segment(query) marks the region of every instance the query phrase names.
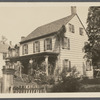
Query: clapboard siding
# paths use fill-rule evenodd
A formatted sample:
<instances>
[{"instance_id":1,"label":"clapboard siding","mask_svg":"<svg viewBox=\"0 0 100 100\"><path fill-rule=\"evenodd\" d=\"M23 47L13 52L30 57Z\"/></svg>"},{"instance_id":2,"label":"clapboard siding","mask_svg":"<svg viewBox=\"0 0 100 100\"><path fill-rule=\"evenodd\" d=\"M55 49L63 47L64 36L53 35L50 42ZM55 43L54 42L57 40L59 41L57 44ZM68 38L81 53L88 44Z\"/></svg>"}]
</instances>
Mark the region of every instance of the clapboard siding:
<instances>
[{"instance_id":1,"label":"clapboard siding","mask_svg":"<svg viewBox=\"0 0 100 100\"><path fill-rule=\"evenodd\" d=\"M84 60L83 58L84 54L82 50L84 46L84 44L87 40L88 38L84 29L83 32L84 33L82 37L79 32L79 28L83 28L83 27L77 16L76 16L74 17L67 23L65 27L66 27L66 31L65 36L69 38L70 40L70 50L65 49L61 49L60 56L59 66L62 66L60 67L62 70L63 66L63 60L65 59L69 59L67 60L71 61L71 67L72 67L76 66L77 70L82 74L83 74L83 64ZM48 38L52 38L52 50L48 51L51 52L58 52L59 48L58 50L58 46L56 49L56 43L55 45L56 38L55 40L54 36L51 36L47 37ZM33 51L33 42L36 42L34 41L30 41L32 42L27 42L28 46L28 54L26 55L34 54ZM40 41L40 52L45 52L44 49L44 41L46 38L42 38L35 41ZM74 25L75 33L73 33L69 32L69 27L69 23L71 24ZM22 48L23 44L21 44L20 49L20 56L24 56L22 54Z\"/></svg>"},{"instance_id":2,"label":"clapboard siding","mask_svg":"<svg viewBox=\"0 0 100 100\"><path fill-rule=\"evenodd\" d=\"M80 27L83 28L82 24L80 22L77 17L76 15L66 26L67 32L66 30L65 36L69 38L70 38L70 50L64 49L61 50L60 61L61 59L61 65L63 68L63 60L65 59L69 59L67 60L71 61L71 67L72 67L76 66L77 70L82 74L83 74L83 65L84 59L83 58L84 54L82 50L84 46L84 44L87 40L88 39L86 33L84 29L84 34L82 37L79 33L79 29ZM74 25L75 31L75 33L73 33L69 32L69 23Z\"/></svg>"},{"instance_id":3,"label":"clapboard siding","mask_svg":"<svg viewBox=\"0 0 100 100\"><path fill-rule=\"evenodd\" d=\"M33 51L33 42L36 42L34 41L30 41L32 42L27 42L28 46L28 54L24 54L27 55L34 54ZM47 52L45 51L44 50L44 41L46 38L42 38L42 39L35 40L40 42L40 52ZM55 44L55 40L54 36L49 36L51 37L46 37L48 38L52 38L52 50L49 50L49 52L53 52L54 50ZM20 56L24 56L22 54L22 46L25 44L21 44L20 49Z\"/></svg>"}]
</instances>

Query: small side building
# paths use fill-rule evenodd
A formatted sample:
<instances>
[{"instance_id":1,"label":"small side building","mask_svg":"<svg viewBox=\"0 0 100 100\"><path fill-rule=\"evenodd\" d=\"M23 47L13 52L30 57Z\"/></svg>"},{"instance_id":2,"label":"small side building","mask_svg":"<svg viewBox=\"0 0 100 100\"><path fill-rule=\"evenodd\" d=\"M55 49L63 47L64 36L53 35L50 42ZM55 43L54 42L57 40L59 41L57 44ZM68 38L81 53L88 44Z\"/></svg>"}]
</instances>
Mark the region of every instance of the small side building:
<instances>
[{"instance_id":1,"label":"small side building","mask_svg":"<svg viewBox=\"0 0 100 100\"><path fill-rule=\"evenodd\" d=\"M2 71L4 64L5 66L5 61L8 53L8 49L9 45L5 43L0 42L0 79L2 76Z\"/></svg>"}]
</instances>

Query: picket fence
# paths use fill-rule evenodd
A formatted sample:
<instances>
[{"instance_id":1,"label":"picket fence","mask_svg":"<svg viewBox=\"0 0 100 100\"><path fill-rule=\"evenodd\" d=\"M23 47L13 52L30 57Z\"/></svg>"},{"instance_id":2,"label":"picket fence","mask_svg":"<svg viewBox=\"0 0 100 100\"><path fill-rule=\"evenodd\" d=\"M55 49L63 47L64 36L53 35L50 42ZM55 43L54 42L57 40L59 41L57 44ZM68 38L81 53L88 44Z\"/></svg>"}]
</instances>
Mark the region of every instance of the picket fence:
<instances>
[{"instance_id":1,"label":"picket fence","mask_svg":"<svg viewBox=\"0 0 100 100\"><path fill-rule=\"evenodd\" d=\"M46 93L46 88L44 87L36 86L30 85L26 85L24 86L18 86L10 87L9 89L11 94L12 93Z\"/></svg>"}]
</instances>

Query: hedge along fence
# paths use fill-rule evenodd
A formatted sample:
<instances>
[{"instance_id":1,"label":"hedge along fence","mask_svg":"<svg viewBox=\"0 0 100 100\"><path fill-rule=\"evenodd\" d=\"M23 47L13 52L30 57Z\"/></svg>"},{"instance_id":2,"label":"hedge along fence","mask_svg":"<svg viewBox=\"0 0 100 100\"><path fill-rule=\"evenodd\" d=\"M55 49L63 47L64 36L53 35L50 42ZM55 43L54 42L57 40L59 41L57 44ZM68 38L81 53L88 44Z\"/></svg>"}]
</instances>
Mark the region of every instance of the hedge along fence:
<instances>
[{"instance_id":1,"label":"hedge along fence","mask_svg":"<svg viewBox=\"0 0 100 100\"><path fill-rule=\"evenodd\" d=\"M11 94L12 93L46 93L46 89L45 86L42 87L30 85L26 85L24 86L18 86L10 87L9 89Z\"/></svg>"}]
</instances>

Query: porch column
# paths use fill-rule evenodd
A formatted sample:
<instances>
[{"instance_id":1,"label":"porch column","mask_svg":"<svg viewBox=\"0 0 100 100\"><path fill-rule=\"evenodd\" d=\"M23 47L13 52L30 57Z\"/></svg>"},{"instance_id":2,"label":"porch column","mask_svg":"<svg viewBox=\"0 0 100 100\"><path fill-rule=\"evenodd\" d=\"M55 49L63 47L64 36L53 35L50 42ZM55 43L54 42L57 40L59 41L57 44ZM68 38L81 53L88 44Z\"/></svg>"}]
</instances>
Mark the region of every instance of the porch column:
<instances>
[{"instance_id":1,"label":"porch column","mask_svg":"<svg viewBox=\"0 0 100 100\"><path fill-rule=\"evenodd\" d=\"M48 57L50 56L45 56L45 60L46 66L46 74L48 77Z\"/></svg>"}]
</instances>

